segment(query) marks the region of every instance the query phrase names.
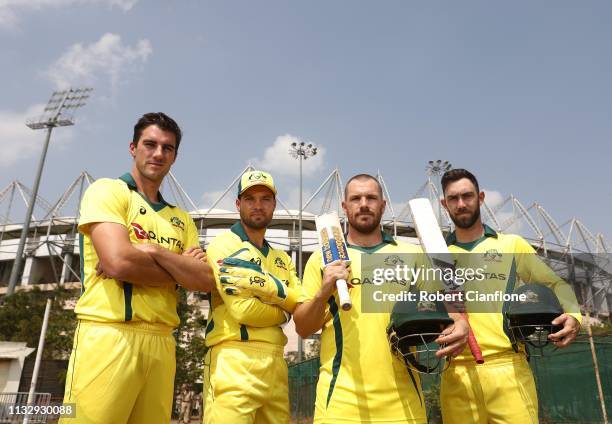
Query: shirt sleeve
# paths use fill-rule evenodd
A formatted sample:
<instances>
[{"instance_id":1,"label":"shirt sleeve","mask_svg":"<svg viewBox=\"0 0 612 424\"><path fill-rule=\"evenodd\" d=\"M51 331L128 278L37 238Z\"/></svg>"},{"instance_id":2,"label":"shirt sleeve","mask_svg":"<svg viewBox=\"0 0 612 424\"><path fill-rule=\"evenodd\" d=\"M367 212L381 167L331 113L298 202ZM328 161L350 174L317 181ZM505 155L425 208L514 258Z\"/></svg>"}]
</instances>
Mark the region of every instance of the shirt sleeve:
<instances>
[{"instance_id":1,"label":"shirt sleeve","mask_svg":"<svg viewBox=\"0 0 612 424\"><path fill-rule=\"evenodd\" d=\"M192 247L196 247L201 248L199 240L199 234L196 226L192 218L186 213L186 220L187 224L186 225L187 235L186 240L185 249L188 249Z\"/></svg>"},{"instance_id":2,"label":"shirt sleeve","mask_svg":"<svg viewBox=\"0 0 612 424\"><path fill-rule=\"evenodd\" d=\"M81 202L79 224L79 231L88 235L90 225L94 223L107 222L120 224L128 227L127 216L127 212L129 205L129 189L124 184L111 179L99 179L92 184L86 191Z\"/></svg>"},{"instance_id":3,"label":"shirt sleeve","mask_svg":"<svg viewBox=\"0 0 612 424\"><path fill-rule=\"evenodd\" d=\"M515 248L515 254L517 266L517 273L522 281L529 283L537 283L545 285L554 291L565 312L571 315L580 322L582 321L578 302L571 286L558 275L545 263L541 259L529 243L521 237L517 237Z\"/></svg>"},{"instance_id":4,"label":"shirt sleeve","mask_svg":"<svg viewBox=\"0 0 612 424\"><path fill-rule=\"evenodd\" d=\"M308 259L304 272L302 282L302 288L300 296L298 300L299 303L304 303L312 300L319 291L321 289L323 276L322 259L320 250L316 250ZM331 314L329 309L329 305L326 305L324 317L324 322L328 322L331 318Z\"/></svg>"},{"instance_id":5,"label":"shirt sleeve","mask_svg":"<svg viewBox=\"0 0 612 424\"><path fill-rule=\"evenodd\" d=\"M235 319L238 323L254 327L268 327L281 325L289 319L288 315L278 306L266 304L253 297L243 297L239 295L227 295L221 286L219 278L219 262L234 253L231 246L224 245L221 238L215 238L210 244L207 250L207 254L209 262L214 272L216 287L225 305L230 316Z\"/></svg>"}]
</instances>

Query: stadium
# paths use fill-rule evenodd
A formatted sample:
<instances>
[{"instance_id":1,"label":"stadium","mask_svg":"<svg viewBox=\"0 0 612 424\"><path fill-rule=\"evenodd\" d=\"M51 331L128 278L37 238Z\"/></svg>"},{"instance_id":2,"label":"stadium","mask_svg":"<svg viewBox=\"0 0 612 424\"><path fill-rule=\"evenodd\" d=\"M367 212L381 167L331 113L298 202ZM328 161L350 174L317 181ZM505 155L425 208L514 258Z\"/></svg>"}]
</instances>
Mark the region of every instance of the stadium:
<instances>
[{"instance_id":1,"label":"stadium","mask_svg":"<svg viewBox=\"0 0 612 424\"><path fill-rule=\"evenodd\" d=\"M602 233L591 230L576 217L564 217L565 221L560 225L538 201L526 206L513 194L497 204L485 203L482 212L484 221L497 231L521 234L557 273L572 285L581 306L581 311L593 326L609 325L612 305L611 267L608 261L612 246ZM26 241L23 275L17 285L17 292L37 288L48 292L58 286L77 291L80 286L78 220L78 205L85 190L95 179L86 170L71 181L54 202L38 197ZM339 170L335 169L324 179L311 197L305 200L301 211L286 206L281 195L266 237L272 246L286 251L296 264L301 263L303 267L311 253L318 248L314 219L317 214L328 211L337 211L342 220L343 179ZM189 211L199 231L200 244L204 249L217 234L227 230L240 216L231 208L240 176L253 167L248 166L237 173L234 180L229 182L222 195L210 205L197 205L173 175L169 174L162 188L162 194L168 201ZM23 215L31 190L20 182L14 181L0 191L0 296L5 294L23 226ZM303 395L304 391L312 391L316 377L309 374L316 373L316 339L301 344L291 323L284 329L290 341L284 350L292 362L300 362L306 357L315 357L300 364L291 371L292 411L296 417L308 417L312 397ZM404 241L419 244L408 206L408 199L395 199L388 189L383 175L378 174L388 206L382 222L384 231ZM423 184L414 188L414 197L427 197L434 205L440 196L437 176L424 174ZM600 354L599 363L602 378L609 389L611 381L609 337L601 337L596 351ZM19 357L22 364L26 347L14 354L16 348L11 344L0 352L6 370L10 367L10 361ZM5 379L3 392L20 392L27 386L24 374L20 379ZM189 301L198 305L205 317L209 311L205 295L191 295ZM445 232L452 230L452 223L445 210L436 208L441 226ZM593 364L584 340L581 348L584 368ZM552 385L559 383L559 376L549 375L538 383ZM574 403L574 410L562 412L569 417L577 410L582 398L568 399L568 404ZM582 396L588 396L593 403L594 383L584 388ZM297 260L302 239L302 259ZM299 232L300 222L303 229L301 239ZM547 408L545 399L542 408Z\"/></svg>"}]
</instances>

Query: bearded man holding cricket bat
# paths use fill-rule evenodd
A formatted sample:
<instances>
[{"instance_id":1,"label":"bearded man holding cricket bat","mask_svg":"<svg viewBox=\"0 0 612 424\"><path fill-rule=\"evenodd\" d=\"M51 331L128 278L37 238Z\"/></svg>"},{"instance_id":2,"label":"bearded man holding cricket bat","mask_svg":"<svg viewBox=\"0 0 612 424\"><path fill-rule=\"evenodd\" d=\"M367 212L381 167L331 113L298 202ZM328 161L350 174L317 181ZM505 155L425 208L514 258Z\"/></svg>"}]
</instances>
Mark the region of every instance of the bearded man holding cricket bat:
<instances>
[{"instance_id":1,"label":"bearded man holding cricket bat","mask_svg":"<svg viewBox=\"0 0 612 424\"><path fill-rule=\"evenodd\" d=\"M362 308L361 263L372 253L409 254L415 258L423 252L417 246L399 242L381 231L380 223L386 206L379 181L370 175L360 174L351 178L346 185L342 207L348 219L348 231L346 239L351 266L339 260L324 267L320 249L312 254L307 263L303 279L303 294L293 314L297 332L305 338L321 329L321 365L315 405L315 423L427 423L425 407L418 376L412 373L400 359L391 353L386 331L390 318L390 313L363 313ZM446 346L436 353L440 356L459 354L467 343L468 325L454 313L455 323L446 328L437 342ZM339 279L348 281L352 308L342 311L335 283Z\"/></svg>"},{"instance_id":2,"label":"bearded man holding cricket bat","mask_svg":"<svg viewBox=\"0 0 612 424\"><path fill-rule=\"evenodd\" d=\"M470 325L482 351L484 364L476 364L468 348L462 352L442 375L441 392L441 406L444 423L538 423L538 410L536 390L532 373L526 359L525 347L514 340L503 317L507 302L496 312L483 312L466 303ZM480 215L480 210L485 194L480 191L476 176L464 169L453 169L444 174L441 181L444 197L442 203L457 228L446 239L457 267L476 262L486 265L489 272L486 279L480 282L466 282L465 289L493 290L497 288L511 294L519 284L536 282L552 289L566 312L555 318L551 324L560 327L559 331L547 336L559 348L566 347L574 340L580 329L580 317L579 308L572 288L541 261L529 243L518 235L500 233L483 224Z\"/></svg>"}]
</instances>

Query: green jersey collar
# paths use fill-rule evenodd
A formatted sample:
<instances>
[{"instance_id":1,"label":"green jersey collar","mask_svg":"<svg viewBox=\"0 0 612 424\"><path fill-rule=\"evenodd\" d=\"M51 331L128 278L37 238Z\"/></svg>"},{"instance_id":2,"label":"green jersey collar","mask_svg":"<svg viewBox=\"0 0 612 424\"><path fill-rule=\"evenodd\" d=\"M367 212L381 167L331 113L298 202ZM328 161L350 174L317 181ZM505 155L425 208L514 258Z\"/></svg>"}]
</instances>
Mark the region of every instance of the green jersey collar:
<instances>
[{"instance_id":1,"label":"green jersey collar","mask_svg":"<svg viewBox=\"0 0 612 424\"><path fill-rule=\"evenodd\" d=\"M264 247L260 248L251 242L240 220L235 223L231 226L231 231L239 237L243 241L247 241L257 248L259 250L266 256L268 255L270 249L270 245L264 237L263 246Z\"/></svg>"},{"instance_id":2,"label":"green jersey collar","mask_svg":"<svg viewBox=\"0 0 612 424\"><path fill-rule=\"evenodd\" d=\"M456 232L454 231L447 236L446 241L448 245L457 245L461 247L464 247L477 244L481 241L489 237L497 238L498 235L497 232L487 225L485 224L483 225L484 231L484 235L480 239L467 243L458 243L456 236Z\"/></svg>"},{"instance_id":3,"label":"green jersey collar","mask_svg":"<svg viewBox=\"0 0 612 424\"><path fill-rule=\"evenodd\" d=\"M347 242L347 246L365 253L373 253L377 251L383 247L387 244L397 245L396 241L393 237L386 233L381 231L382 237L382 242L374 246L363 247L363 246L352 245ZM346 239L347 238L345 234Z\"/></svg>"},{"instance_id":4,"label":"green jersey collar","mask_svg":"<svg viewBox=\"0 0 612 424\"><path fill-rule=\"evenodd\" d=\"M139 193L156 212L162 209L166 206L173 208L176 207L169 203L164 199L158 190L157 196L158 195L159 203L153 203L141 193ZM118 178L126 183L130 190L138 191L136 183L132 175L128 172Z\"/></svg>"}]
</instances>

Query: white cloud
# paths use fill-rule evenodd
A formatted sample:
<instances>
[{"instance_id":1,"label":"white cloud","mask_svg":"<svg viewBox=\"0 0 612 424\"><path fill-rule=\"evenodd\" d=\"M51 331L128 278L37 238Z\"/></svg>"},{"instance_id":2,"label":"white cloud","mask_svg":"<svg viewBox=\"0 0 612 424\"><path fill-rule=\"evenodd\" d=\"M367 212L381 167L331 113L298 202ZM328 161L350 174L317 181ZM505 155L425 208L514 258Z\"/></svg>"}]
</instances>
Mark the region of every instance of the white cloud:
<instances>
[{"instance_id":1,"label":"white cloud","mask_svg":"<svg viewBox=\"0 0 612 424\"><path fill-rule=\"evenodd\" d=\"M273 144L266 148L263 159L253 158L249 160L256 168L265 170L270 172L274 175L299 176L299 164L297 159L293 159L289 154L291 143L295 142L299 144L303 140L289 134L277 137ZM311 175L319 171L323 168L325 155L326 152L324 148L318 146L316 155L308 159L303 161L303 172L304 176Z\"/></svg>"},{"instance_id":2,"label":"white cloud","mask_svg":"<svg viewBox=\"0 0 612 424\"><path fill-rule=\"evenodd\" d=\"M145 62L153 50L148 40L141 40L133 47L123 45L118 35L106 33L98 41L89 45L77 44L70 47L54 64L50 66L46 74L51 81L59 88L65 88L69 86L94 84L101 76L108 76L113 91L120 81L121 75L134 69L140 64ZM33 131L25 125L26 118L34 118L41 115L44 105L33 105L23 112L19 112L8 110L0 110L0 147L3 153L0 157L0 165L8 165L36 154L41 150L44 137L43 131ZM52 141L54 147L62 147L72 140L73 134L72 129L64 129L54 133ZM9 3L4 0L0 0L0 21L3 12ZM114 0L108 3L126 6L135 2ZM55 5L60 2L47 1L35 1L34 3L41 6L49 4Z\"/></svg>"},{"instance_id":3,"label":"white cloud","mask_svg":"<svg viewBox=\"0 0 612 424\"><path fill-rule=\"evenodd\" d=\"M117 7L125 12L129 11L139 0L0 0L0 28L9 29L13 29L18 26L20 15L26 13L37 12L44 9L64 7L82 4L105 4L111 7Z\"/></svg>"},{"instance_id":4,"label":"white cloud","mask_svg":"<svg viewBox=\"0 0 612 424\"><path fill-rule=\"evenodd\" d=\"M499 191L483 189L483 191L485 194L485 200L488 206L492 209L494 209L502 204L505 199L501 193Z\"/></svg>"},{"instance_id":5,"label":"white cloud","mask_svg":"<svg viewBox=\"0 0 612 424\"><path fill-rule=\"evenodd\" d=\"M495 216L500 225L503 227L502 230L509 233L523 233L526 229L526 227L523 219L514 220L516 214L520 213L517 211L513 211L511 204L509 203L495 212ZM494 211L507 199L499 191L483 189L485 196L485 200L490 209ZM481 210L484 218L489 216ZM491 222L486 222L490 225L494 224Z\"/></svg>"},{"instance_id":6,"label":"white cloud","mask_svg":"<svg viewBox=\"0 0 612 424\"><path fill-rule=\"evenodd\" d=\"M138 69L138 66L146 62L152 51L151 43L146 39L138 41L136 45L131 47L123 44L120 36L116 34L106 33L97 41L88 45L78 43L73 45L53 64L49 67L45 74L58 88L65 88L78 85L93 85L103 74L109 78L112 90L115 90L122 74Z\"/></svg>"},{"instance_id":7,"label":"white cloud","mask_svg":"<svg viewBox=\"0 0 612 424\"><path fill-rule=\"evenodd\" d=\"M43 145L45 134L45 130L40 130L34 131L25 125L26 119L38 116L43 112L44 105L40 104L29 107L25 112L19 112L0 110L0 140L0 149L3 153L0 156L0 165L5 166L12 164L18 161L40 153ZM53 133L51 143L56 147L64 145L72 139L72 131L63 128L61 131Z\"/></svg>"}]
</instances>

